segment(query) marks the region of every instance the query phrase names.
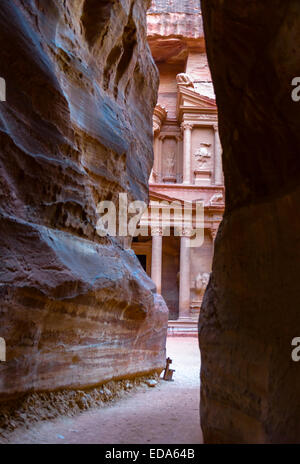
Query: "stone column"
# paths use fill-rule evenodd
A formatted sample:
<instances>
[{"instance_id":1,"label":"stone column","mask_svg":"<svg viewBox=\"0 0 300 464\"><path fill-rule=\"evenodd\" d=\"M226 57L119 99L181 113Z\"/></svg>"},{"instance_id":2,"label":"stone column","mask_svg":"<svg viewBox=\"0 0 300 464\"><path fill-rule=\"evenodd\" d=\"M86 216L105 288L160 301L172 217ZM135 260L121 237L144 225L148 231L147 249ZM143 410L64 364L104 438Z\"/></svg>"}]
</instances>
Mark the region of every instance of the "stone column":
<instances>
[{"instance_id":1,"label":"stone column","mask_svg":"<svg viewBox=\"0 0 300 464\"><path fill-rule=\"evenodd\" d=\"M162 164L163 150L163 143L165 136L166 135L160 135L158 136L157 151L157 176L156 181L157 183L161 183L162 182L163 162Z\"/></svg>"},{"instance_id":2,"label":"stone column","mask_svg":"<svg viewBox=\"0 0 300 464\"><path fill-rule=\"evenodd\" d=\"M183 183L186 184L190 184L191 182L191 137L193 124L187 122L183 122L181 126L183 130Z\"/></svg>"},{"instance_id":3,"label":"stone column","mask_svg":"<svg viewBox=\"0 0 300 464\"><path fill-rule=\"evenodd\" d=\"M218 128L217 124L212 127L214 128L215 136L215 163L214 167L215 175L214 174L215 185L223 185L223 181L222 160L222 149L219 136Z\"/></svg>"},{"instance_id":4,"label":"stone column","mask_svg":"<svg viewBox=\"0 0 300 464\"><path fill-rule=\"evenodd\" d=\"M185 229L183 232L184 235L181 237L180 252L180 268L179 291L179 318L186 318L190 316L190 245L190 230Z\"/></svg>"},{"instance_id":5,"label":"stone column","mask_svg":"<svg viewBox=\"0 0 300 464\"><path fill-rule=\"evenodd\" d=\"M219 225L215 224L213 224L210 228L209 230L210 232L211 237L213 242L215 241L218 230Z\"/></svg>"},{"instance_id":6,"label":"stone column","mask_svg":"<svg viewBox=\"0 0 300 464\"><path fill-rule=\"evenodd\" d=\"M158 172L158 165L159 147L159 140L157 136L155 136L154 141L153 147L154 155L153 169L152 169L150 178L151 180L151 182L157 182Z\"/></svg>"},{"instance_id":7,"label":"stone column","mask_svg":"<svg viewBox=\"0 0 300 464\"><path fill-rule=\"evenodd\" d=\"M152 228L152 248L151 271L151 277L155 284L157 289L157 293L161 294L162 269L162 232L160 227Z\"/></svg>"},{"instance_id":8,"label":"stone column","mask_svg":"<svg viewBox=\"0 0 300 464\"><path fill-rule=\"evenodd\" d=\"M176 182L178 183L182 183L182 176L181 157L181 148L180 144L182 140L182 136L177 135L176 138L177 145L176 162Z\"/></svg>"}]
</instances>

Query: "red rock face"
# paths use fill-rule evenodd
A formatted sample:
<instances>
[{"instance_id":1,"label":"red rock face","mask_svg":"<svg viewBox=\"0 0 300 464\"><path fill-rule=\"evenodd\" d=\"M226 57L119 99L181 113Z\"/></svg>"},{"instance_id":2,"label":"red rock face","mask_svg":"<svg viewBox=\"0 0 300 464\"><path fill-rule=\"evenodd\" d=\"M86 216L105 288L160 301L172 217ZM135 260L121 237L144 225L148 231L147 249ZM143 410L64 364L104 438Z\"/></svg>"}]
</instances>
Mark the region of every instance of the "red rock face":
<instances>
[{"instance_id":1,"label":"red rock face","mask_svg":"<svg viewBox=\"0 0 300 464\"><path fill-rule=\"evenodd\" d=\"M148 40L154 58L157 63L163 62L171 64L185 62L189 52L193 47L195 51L204 51L204 36L202 19L200 7L200 2L197 0L175 0L171 1L161 0L153 0L147 16Z\"/></svg>"},{"instance_id":2,"label":"red rock face","mask_svg":"<svg viewBox=\"0 0 300 464\"><path fill-rule=\"evenodd\" d=\"M299 335L300 263L299 179L300 175L300 162L299 103L292 102L292 78L299 75L299 52L300 11L299 4L293 1L244 2L239 0L224 2L202 0L203 13L209 60L217 97L226 189L226 213L215 243L213 272L200 317L200 344L202 360L201 381L201 415L204 438L207 443L282 443L300 442L300 365L291 359L291 340Z\"/></svg>"},{"instance_id":3,"label":"red rock face","mask_svg":"<svg viewBox=\"0 0 300 464\"><path fill-rule=\"evenodd\" d=\"M7 101L0 104L1 120L0 124L1 218L0 227L1 277L0 336L5 338L7 345L7 362L0 365L0 400L32 390L44 390L92 385L111 379L160 369L164 366L167 308L133 254L125 250L117 239L100 239L95 230L97 220L96 207L100 200L116 200L119 192L128 192L130 199L148 199L148 179L152 163L152 114L157 96L158 75L146 42L146 1L128 1L123 8L119 2L86 0L23 2L3 0L0 11L1 73L7 84Z\"/></svg>"}]
</instances>

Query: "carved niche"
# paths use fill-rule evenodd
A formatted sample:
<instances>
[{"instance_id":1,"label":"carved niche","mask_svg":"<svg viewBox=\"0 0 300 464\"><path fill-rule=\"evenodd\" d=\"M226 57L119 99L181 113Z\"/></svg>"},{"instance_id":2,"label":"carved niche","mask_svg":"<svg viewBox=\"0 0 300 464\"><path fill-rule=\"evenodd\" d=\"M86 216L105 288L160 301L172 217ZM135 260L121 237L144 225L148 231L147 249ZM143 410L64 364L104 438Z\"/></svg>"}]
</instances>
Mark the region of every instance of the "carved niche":
<instances>
[{"instance_id":1,"label":"carved niche","mask_svg":"<svg viewBox=\"0 0 300 464\"><path fill-rule=\"evenodd\" d=\"M200 145L193 154L194 162L194 166L195 184L200 185L207 185L211 183L212 167L212 144L204 142L199 144Z\"/></svg>"},{"instance_id":2,"label":"carved niche","mask_svg":"<svg viewBox=\"0 0 300 464\"><path fill-rule=\"evenodd\" d=\"M199 272L195 278L193 291L194 295L192 299L191 306L192 313L198 313L200 310L204 295L207 286L209 281L210 275L208 272Z\"/></svg>"},{"instance_id":3,"label":"carved niche","mask_svg":"<svg viewBox=\"0 0 300 464\"><path fill-rule=\"evenodd\" d=\"M166 137L163 142L162 159L162 166L163 182L168 183L176 183L177 179L178 150L178 146L176 137Z\"/></svg>"},{"instance_id":4,"label":"carved niche","mask_svg":"<svg viewBox=\"0 0 300 464\"><path fill-rule=\"evenodd\" d=\"M211 144L209 143L201 143L199 148L194 152L194 156L196 163L197 168L202 169L207 169L211 167L210 165L211 157Z\"/></svg>"}]
</instances>

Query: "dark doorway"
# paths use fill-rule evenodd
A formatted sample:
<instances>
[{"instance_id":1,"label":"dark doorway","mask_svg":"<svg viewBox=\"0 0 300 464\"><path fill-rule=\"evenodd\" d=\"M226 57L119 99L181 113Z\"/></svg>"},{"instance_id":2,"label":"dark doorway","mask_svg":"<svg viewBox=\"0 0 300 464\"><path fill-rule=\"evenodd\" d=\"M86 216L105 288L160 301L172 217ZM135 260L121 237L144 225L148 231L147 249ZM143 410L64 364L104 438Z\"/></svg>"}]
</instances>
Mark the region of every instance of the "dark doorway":
<instances>
[{"instance_id":1,"label":"dark doorway","mask_svg":"<svg viewBox=\"0 0 300 464\"><path fill-rule=\"evenodd\" d=\"M169 309L169 320L177 320L179 316L179 280L178 280L180 256L180 238L173 235L173 229L170 237L163 237L163 245L162 268L162 295Z\"/></svg>"}]
</instances>

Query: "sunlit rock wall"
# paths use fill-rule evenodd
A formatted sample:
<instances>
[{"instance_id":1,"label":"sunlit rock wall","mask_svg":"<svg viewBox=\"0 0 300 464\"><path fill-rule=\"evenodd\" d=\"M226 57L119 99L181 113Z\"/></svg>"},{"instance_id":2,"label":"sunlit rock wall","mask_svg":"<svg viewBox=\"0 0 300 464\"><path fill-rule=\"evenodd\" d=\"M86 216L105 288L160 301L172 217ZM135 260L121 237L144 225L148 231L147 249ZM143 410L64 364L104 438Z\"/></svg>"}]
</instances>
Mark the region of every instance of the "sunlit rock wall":
<instances>
[{"instance_id":1,"label":"sunlit rock wall","mask_svg":"<svg viewBox=\"0 0 300 464\"><path fill-rule=\"evenodd\" d=\"M300 248L299 191L300 169L300 137L299 124L300 104L291 100L292 79L299 74L300 2L272 0L245 2L241 0L223 2L215 0L202 0L202 8L209 60L215 87L220 120L219 128L224 151L223 156L226 190L226 213L216 240L213 273L201 312L200 321L200 343L202 360L201 377L201 421L205 441L211 443L275 443L300 442L300 364L291 360L292 338L300 336Z\"/></svg>"},{"instance_id":2,"label":"sunlit rock wall","mask_svg":"<svg viewBox=\"0 0 300 464\"><path fill-rule=\"evenodd\" d=\"M147 19L148 25L148 40L151 47L152 53L157 63L162 62L177 63L186 59L188 55L189 49L195 47L196 51L202 48L203 52L205 47L202 18L199 0L152 0Z\"/></svg>"},{"instance_id":3,"label":"sunlit rock wall","mask_svg":"<svg viewBox=\"0 0 300 464\"><path fill-rule=\"evenodd\" d=\"M0 295L0 334L7 342L7 363L0 363L0 400L32 390L44 390L93 385L107 380L161 369L164 365L167 310L163 300L156 293L152 282L143 271L136 257L124 249L121 240L110 238L100 239L95 230L97 220L96 207L100 200L117 200L119 192L128 192L130 199L148 200L148 179L152 164L152 112L157 96L158 76L146 43L146 10L149 4L142 0L103 1L91 0L2 0L0 11L0 74L7 83L7 101L0 103L0 215Z\"/></svg>"}]
</instances>

